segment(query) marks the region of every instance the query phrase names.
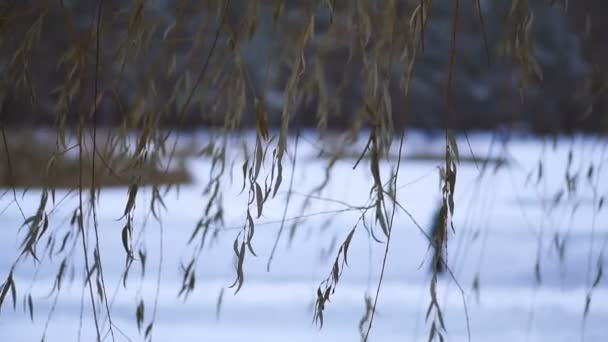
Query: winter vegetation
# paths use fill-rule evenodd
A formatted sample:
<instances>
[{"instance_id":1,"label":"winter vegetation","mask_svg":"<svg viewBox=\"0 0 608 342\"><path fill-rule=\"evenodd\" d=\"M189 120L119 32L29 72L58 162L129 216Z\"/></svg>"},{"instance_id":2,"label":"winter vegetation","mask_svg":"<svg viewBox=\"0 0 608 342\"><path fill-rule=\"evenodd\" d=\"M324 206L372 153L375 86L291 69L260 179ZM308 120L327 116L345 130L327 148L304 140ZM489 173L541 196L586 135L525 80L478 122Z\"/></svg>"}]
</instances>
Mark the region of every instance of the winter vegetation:
<instances>
[{"instance_id":1,"label":"winter vegetation","mask_svg":"<svg viewBox=\"0 0 608 342\"><path fill-rule=\"evenodd\" d=\"M608 238L604 168L606 161L608 43L605 38L605 1L432 0L165 0L25 1L6 0L0 3L0 333L11 341L106 341L197 340L410 341L604 341L607 336L608 294L603 274Z\"/></svg>"}]
</instances>

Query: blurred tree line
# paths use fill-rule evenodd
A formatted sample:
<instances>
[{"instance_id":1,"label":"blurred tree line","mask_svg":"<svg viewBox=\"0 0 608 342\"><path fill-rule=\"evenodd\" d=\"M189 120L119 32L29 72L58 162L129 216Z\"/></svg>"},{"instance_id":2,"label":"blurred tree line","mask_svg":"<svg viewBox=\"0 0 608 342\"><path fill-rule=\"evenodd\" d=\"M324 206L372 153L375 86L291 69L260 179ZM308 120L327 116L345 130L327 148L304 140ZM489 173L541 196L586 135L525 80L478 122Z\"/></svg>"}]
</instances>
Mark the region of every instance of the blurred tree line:
<instances>
[{"instance_id":1,"label":"blurred tree line","mask_svg":"<svg viewBox=\"0 0 608 342\"><path fill-rule=\"evenodd\" d=\"M71 0L51 1L4 0L0 6L0 120L7 125L69 127L81 120L92 123L95 69L99 69L96 124L129 127L175 127L185 128L217 126L233 129L253 126L260 121L274 128L286 119L293 126L341 130L379 124L372 114L384 105L390 128L403 127L473 129L492 129L503 126L527 128L542 133L581 130L602 133L608 126L606 111L606 87L608 55L607 25L602 16L608 9L608 3L601 0L572 1L478 0L440 1L419 0L385 1L363 0L214 0L198 1L176 0L104 0L98 28L96 21L99 2Z\"/></svg>"}]
</instances>

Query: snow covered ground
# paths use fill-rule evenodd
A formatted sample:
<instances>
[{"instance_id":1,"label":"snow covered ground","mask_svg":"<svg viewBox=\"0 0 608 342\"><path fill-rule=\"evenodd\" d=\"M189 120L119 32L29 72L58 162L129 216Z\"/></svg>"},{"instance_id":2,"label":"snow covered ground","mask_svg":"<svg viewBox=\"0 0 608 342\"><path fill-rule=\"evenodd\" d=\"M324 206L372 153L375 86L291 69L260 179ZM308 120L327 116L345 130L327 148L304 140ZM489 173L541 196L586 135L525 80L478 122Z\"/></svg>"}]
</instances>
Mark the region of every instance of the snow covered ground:
<instances>
[{"instance_id":1,"label":"snow covered ground","mask_svg":"<svg viewBox=\"0 0 608 342\"><path fill-rule=\"evenodd\" d=\"M242 184L241 161L236 149L227 151L228 160L233 161L233 185L223 185L226 227L198 261L196 290L185 301L177 296L181 285L180 262L187 262L194 250L186 244L207 202L200 196L208 179L209 161L201 157L189 164L197 182L166 195L162 227L153 219L143 220L150 200L150 189L139 192L135 218L138 232L145 226L141 241L148 251L146 276L141 279L139 265L134 266L125 289L120 282L125 256L121 241L122 218L128 189L103 189L98 210L101 253L116 341L144 340L136 327L135 308L140 298L145 299L145 323L150 321L158 290L158 308L152 336L155 341L338 341L360 341L358 325L365 308L365 295L375 295L385 246L371 240L362 224L356 229L348 254L349 267L345 268L332 301L327 306L323 329L314 326L312 310L317 286L330 274L336 248L345 239L361 214L357 211L337 211L348 207L329 198L357 206L367 205L372 180L366 160L353 170L354 160L338 161L332 169L330 182L305 211L306 218L298 221L293 242L288 246L288 234L284 233L269 273L265 268L280 225L291 173L290 162L286 162L283 185L276 198L268 202L256 224L253 246L258 256L245 258L243 288L235 297L228 287L235 278L233 242L245 221L247 194L238 194ZM598 210L600 198L606 195L608 180L600 166L608 160L605 151L608 141L590 137L563 138L554 145L552 141L520 137L504 146L487 134L469 136L471 148L476 156L505 156L509 164L495 171L491 166L480 179L481 163L462 163L458 168L454 225L457 234L450 236L448 261L465 295L448 275L440 279L438 297L444 311L448 341L468 341L464 300L468 311L471 341L604 341L608 339L608 286L603 278L593 293L588 316L583 328L585 299L598 271L598 263L607 263L608 217L605 208ZM408 216L398 210L370 341L427 341L429 325L424 318L430 299L428 265L419 266L428 259L426 240ZM18 298L31 287L35 312L33 324L20 299L14 311L8 298L0 313L0 341L40 341L55 296L48 297L60 260L46 260L36 274L30 260L15 269ZM424 229L428 230L439 199L438 161L420 161L403 159L398 178L398 199ZM81 269L77 267L74 283L64 285L46 332L46 341L94 341L95 331L87 292L83 292ZM313 133L307 133L299 142L292 200L286 214L288 219L302 215L300 210L304 195L323 181L327 159L315 158L319 145ZM16 256L22 234L17 231L23 220L10 191L0 198L0 279L5 279ZM404 154L441 154L445 142L413 132L407 135ZM77 197L70 196L49 217L49 228L62 233L75 229L66 224L77 204ZM18 191L19 204L27 214L35 212L40 196L40 190ZM569 175L579 174L578 189L572 198L564 191L569 150L573 152ZM470 154L466 139L458 139L461 156ZM561 262L554 240L566 241ZM225 288L218 320L216 313L219 291ZM383 162L383 172L387 172L397 161ZM202 132L194 138L202 144L209 138ZM593 168L591 181L586 180L590 164ZM538 260L540 284L534 268ZM364 140L353 149L363 150ZM78 248L73 257L83 259ZM292 138L288 145L292 152L295 146ZM66 193L57 191L57 201ZM102 314L102 328L108 327ZM158 274L162 254L161 278Z\"/></svg>"}]
</instances>

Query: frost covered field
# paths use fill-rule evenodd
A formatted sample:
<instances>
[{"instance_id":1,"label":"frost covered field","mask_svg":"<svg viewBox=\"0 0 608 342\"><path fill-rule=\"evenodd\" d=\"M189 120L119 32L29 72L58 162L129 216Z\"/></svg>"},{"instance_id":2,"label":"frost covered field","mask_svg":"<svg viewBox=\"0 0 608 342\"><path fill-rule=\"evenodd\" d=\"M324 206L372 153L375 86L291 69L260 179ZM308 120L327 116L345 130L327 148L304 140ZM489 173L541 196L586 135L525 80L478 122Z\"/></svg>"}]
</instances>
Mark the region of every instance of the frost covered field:
<instances>
[{"instance_id":1,"label":"frost covered field","mask_svg":"<svg viewBox=\"0 0 608 342\"><path fill-rule=\"evenodd\" d=\"M135 261L125 289L121 280L126 255L121 242L122 216L127 199L127 188L102 189L98 212L101 253L115 341L144 340L136 325L136 306L140 299L145 299L145 325L156 315L152 335L155 341L360 341L358 325L365 311L365 295L375 296L385 245L372 241L363 225L358 225L348 252L349 267L345 268L332 301L327 306L322 330L312 323L316 288L330 273L337 249L356 223L360 213L348 206L366 206L373 181L366 159L353 171L354 159L339 160L332 168L326 189L310 198L310 206L301 212L304 197L324 180L327 158L318 158L319 148L331 145L308 132L298 141L292 198L286 214L287 222L269 271L266 266L280 226L290 180L295 139L289 141L290 156L286 157L283 184L276 197L265 204L261 218L257 218L253 246L258 257L248 255L244 264L244 285L236 297L228 286L235 280L233 242L246 220L247 193L239 194L243 182L240 145L226 151L232 176L225 177L223 200L226 226L207 244L197 264L195 290L185 301L177 296L183 281L179 263L188 261L196 250L187 242L208 201L202 194L209 177L210 161L202 157L189 162L196 183L171 191L164 199L167 209L162 214L162 226L149 214L150 189L139 191L136 209L136 241L147 249L146 272L142 279L140 265ZM489 163L481 178L482 163L462 162L458 167L454 224L456 233L449 237L448 263L465 294L447 274L439 280L439 299L445 315L447 341L468 341L465 302L473 341L608 341L608 286L603 278L592 293L587 320L583 322L585 299L601 265L607 265L608 215L605 207L598 210L601 196L606 197L608 177L602 167L608 160L605 152L608 141L589 137L564 138L556 142L523 137L514 138L506 145L486 134L469 136L471 148L476 156L503 156L508 163L497 170ZM18 301L14 311L8 298L0 313L0 341L39 341L45 333L45 341L94 341L95 333L88 291L83 291L82 249L74 248L74 281L63 283L61 294L49 296L61 259L43 259L45 266L37 270L29 259L14 270ZM430 299L427 241L407 214L397 209L385 273L370 341L427 341L430 326L424 318ZM407 135L397 185L397 196L404 208L428 232L440 195L438 170L441 160L406 158L410 155L442 155L443 141L414 132ZM3 282L17 255L23 233L18 231L23 220L10 191L0 199L0 278ZM78 198L57 190L57 207L49 216L49 229L62 233L75 229L68 224ZM34 214L39 202L41 190L17 190L19 202L25 213ZM565 173L578 174L577 192L568 196ZM22 299L22 294L32 292L34 307L33 323ZM107 332L108 323L102 307L97 304L102 332ZM458 139L461 158L471 154L465 139ZM189 138L206 145L209 137L204 133ZM396 158L382 164L384 175L396 164ZM385 240L378 227L375 235ZM353 151L363 150L363 141ZM216 305L222 288L221 305ZM569 150L573 157L568 169ZM591 179L586 178L592 163ZM392 147L398 152L398 139ZM289 237L294 225L292 243Z\"/></svg>"}]
</instances>

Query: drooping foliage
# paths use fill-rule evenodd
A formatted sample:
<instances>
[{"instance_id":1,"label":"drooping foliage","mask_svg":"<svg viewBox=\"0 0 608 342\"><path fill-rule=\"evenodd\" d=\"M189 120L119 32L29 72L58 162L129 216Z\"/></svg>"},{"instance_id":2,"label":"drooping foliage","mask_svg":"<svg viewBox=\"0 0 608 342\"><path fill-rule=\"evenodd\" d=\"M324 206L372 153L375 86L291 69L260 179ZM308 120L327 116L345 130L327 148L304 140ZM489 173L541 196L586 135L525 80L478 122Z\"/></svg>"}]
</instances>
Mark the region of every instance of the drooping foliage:
<instances>
[{"instance_id":1,"label":"drooping foliage","mask_svg":"<svg viewBox=\"0 0 608 342\"><path fill-rule=\"evenodd\" d=\"M103 177L127 186L120 239L125 253L124 286L134 263L140 263L143 277L149 253L141 247L134 221L135 204L148 184L150 215L162 222L165 195L179 182L185 179L154 181L156 174L174 172L173 166L181 161L178 133L193 126L206 128L210 138L206 146L195 146L196 156L210 160L201 214L188 242L193 257L180 266L183 277L179 295L185 298L196 288L196 272L202 251L225 227L225 183L232 182L233 163L238 159L243 195L248 199L243 211L246 218L234 239L235 279L231 287L237 292L246 284L245 259L256 256L254 240L257 223L269 202L287 202L268 268L285 228L291 239L298 220L286 216L294 186L293 171L297 165L300 127L316 127L323 136L332 128L346 132L335 151L330 151L325 180L304 201L302 212L328 183L333 165L347 156L346 147L362 138L366 143L354 158L354 168L370 167L369 201L365 206L348 208L361 213L360 218L342 238L327 278L320 281L314 308L314 320L322 326L325 312L348 264L348 249L358 230L367 230L372 238L386 244L382 271L375 295L366 299L366 309L360 327L362 339L366 340L373 323L396 210L411 216L397 199L397 178L400 170L405 126L433 115L430 126L440 129L446 146L441 167L440 209L432 236L412 218L434 252L434 270L429 286L432 299L427 312L430 339L444 340L446 326L437 294L438 269L453 276L444 258L449 236L457 231L451 221L459 205L454 201L460 156L454 132L476 126L469 122L483 119L483 115L469 116L469 109L483 108L487 102L499 103L495 115L480 127L515 123L517 119L501 112L514 102L516 110L544 109L539 131L552 131L590 119L596 131L607 122L602 115L605 67L595 53L587 53L595 21L579 4L557 1L532 2L525 0L497 1L467 0L437 1L315 0L309 1L253 0L9 1L0 4L0 117L5 165L3 172L16 206L19 202L14 166L19 154L8 137L13 125L42 125L52 128L54 148L40 165L42 196L35 214L22 212L24 236L19 253L1 284L0 309L23 296L26 310L33 316L35 302L15 282L13 270L28 259L45 268L45 254L61 260L51 293L61 292L76 250L84 255L85 283L95 315L98 341L105 335L101 322L107 318L109 331L114 335L98 234L98 199ZM535 23L545 30L571 14L574 29L561 35L564 41L579 41L582 47L580 68L563 78L551 74L557 67L545 61L546 47L555 48L535 28ZM541 86L548 78L551 86L573 79L585 84L568 105L577 114L552 112L560 103L542 101L553 94ZM51 218L58 201L55 188L68 187L79 202L72 210L70 231L54 227ZM137 326L146 339L151 338L155 316L146 315L147 305L140 299L135 307ZM426 89L437 112L423 115L415 107ZM53 181L58 173L67 172L63 156L72 154L70 169L75 176L68 184ZM380 170L388 160L400 144L389 175ZM587 298L602 279L602 269L599 265ZM234 138L243 131L252 133L251 145ZM466 47L477 45L480 56L466 56ZM500 82L464 87L486 77ZM242 152L237 159L229 152L240 148ZM479 160L480 173L484 173L487 165ZM224 293L223 289L218 298L218 315ZM276 194L287 190L287 199Z\"/></svg>"}]
</instances>

